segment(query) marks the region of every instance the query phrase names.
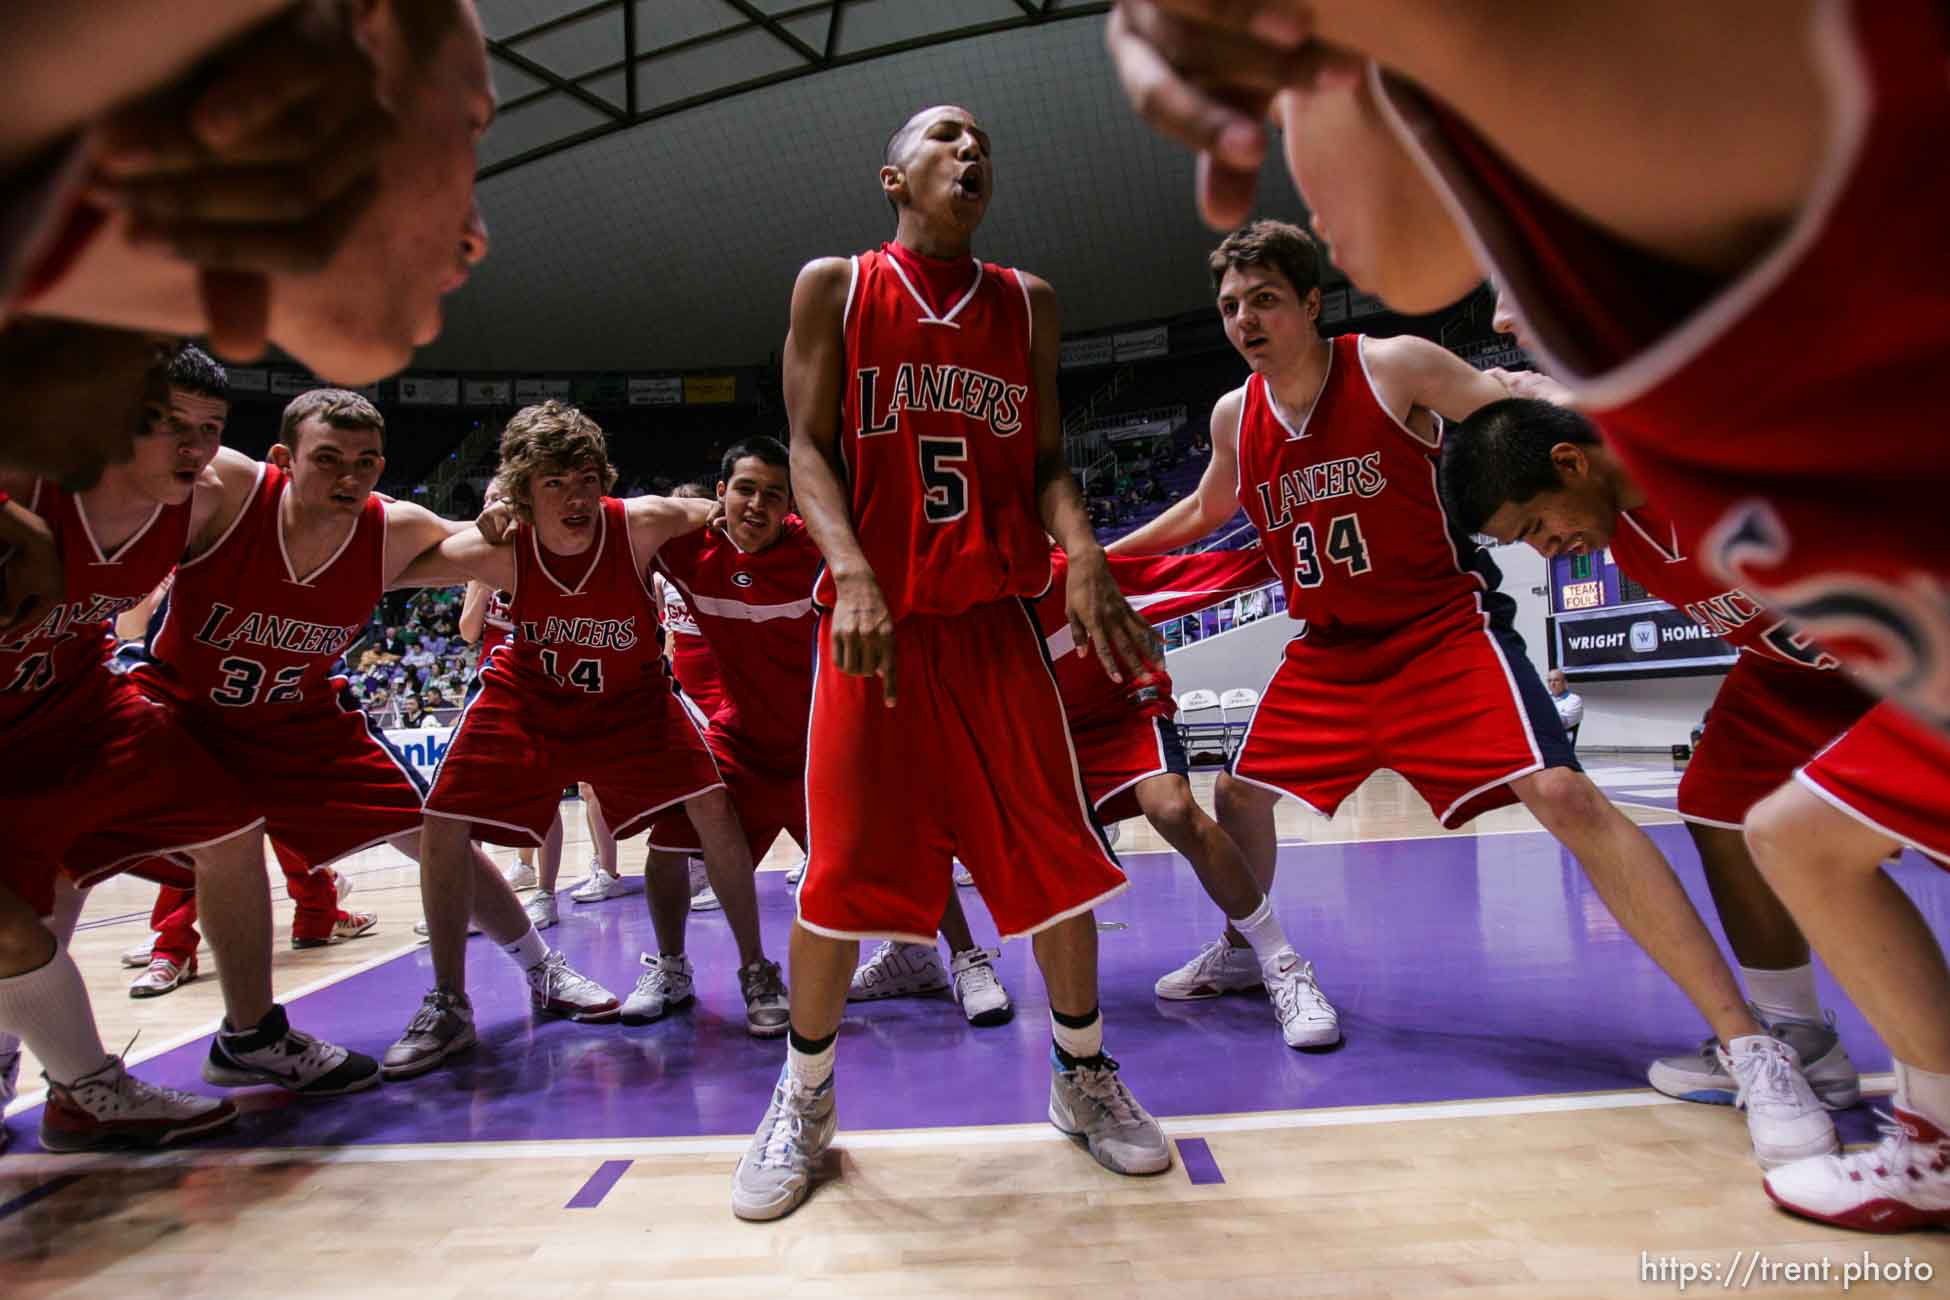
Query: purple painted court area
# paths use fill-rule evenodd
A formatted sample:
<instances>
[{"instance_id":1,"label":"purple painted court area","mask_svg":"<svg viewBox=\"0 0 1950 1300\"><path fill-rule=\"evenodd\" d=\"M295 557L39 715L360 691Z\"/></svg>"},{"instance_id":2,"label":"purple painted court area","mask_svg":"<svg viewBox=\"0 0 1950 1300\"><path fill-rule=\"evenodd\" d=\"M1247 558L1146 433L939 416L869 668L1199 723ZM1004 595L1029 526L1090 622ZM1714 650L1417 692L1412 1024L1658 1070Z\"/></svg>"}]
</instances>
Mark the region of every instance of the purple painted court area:
<instances>
[{"instance_id":1,"label":"purple painted court area","mask_svg":"<svg viewBox=\"0 0 1950 1300\"><path fill-rule=\"evenodd\" d=\"M1157 1001L1151 983L1219 933L1219 917L1183 861L1165 854L1131 855L1132 889L1100 911L1105 1039L1140 1099L1163 1117L1642 1088L1650 1059L1695 1046L1705 1031L1697 1015L1617 925L1566 853L1542 833L1284 847L1277 896L1288 930L1344 1016L1345 1047L1320 1055L1286 1049L1263 994L1190 1004ZM651 1027L587 1026L530 1018L524 982L508 961L480 939L468 951L481 1043L470 1056L420 1079L337 1101L296 1102L268 1089L247 1094L245 1121L222 1144L240 1146L585 1139L749 1134L763 1112L785 1049L745 1035L732 946L721 913L693 915L689 944L699 972L699 1004ZM1010 1026L975 1030L946 996L853 1005L840 1034L838 1075L842 1124L851 1130L1039 1122L1045 1118L1048 1081L1047 1008L1027 943L1015 943L998 964L1019 1009ZM377 1056L404 1026L432 978L424 948L302 999L292 1009L297 1026ZM562 924L546 936L622 996L632 986L651 928L635 893L592 907L562 901ZM1938 932L1950 929L1950 879L1912 855L1894 873ZM1888 1054L1829 982L1823 983L1848 1047L1864 1071L1888 1069ZM141 1075L200 1092L201 1041L144 1063ZM782 956L792 911L782 875L759 879L768 945ZM1652 829L1707 915L1711 911L1686 832L1671 825ZM995 933L973 891L961 891L978 937ZM15 1139L31 1150L36 1115L14 1117ZM1844 1124L1851 1140L1869 1135L1865 1111Z\"/></svg>"}]
</instances>

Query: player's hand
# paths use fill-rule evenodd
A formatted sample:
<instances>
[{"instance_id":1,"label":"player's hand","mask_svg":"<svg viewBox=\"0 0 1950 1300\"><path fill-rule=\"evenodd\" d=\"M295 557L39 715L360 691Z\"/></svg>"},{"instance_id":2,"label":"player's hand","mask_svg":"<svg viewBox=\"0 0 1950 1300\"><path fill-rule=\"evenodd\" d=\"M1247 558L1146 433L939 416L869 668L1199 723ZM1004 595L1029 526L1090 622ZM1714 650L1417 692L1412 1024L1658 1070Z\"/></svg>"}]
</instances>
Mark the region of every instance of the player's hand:
<instances>
[{"instance_id":1,"label":"player's hand","mask_svg":"<svg viewBox=\"0 0 1950 1300\"><path fill-rule=\"evenodd\" d=\"M1105 671L1117 684L1163 665L1162 643L1156 631L1133 610L1113 579L1100 550L1085 559L1070 558L1066 587L1067 618L1079 656L1094 650Z\"/></svg>"},{"instance_id":2,"label":"player's hand","mask_svg":"<svg viewBox=\"0 0 1950 1300\"><path fill-rule=\"evenodd\" d=\"M397 134L394 116L379 94L373 58L356 37L356 5L343 0L304 0L216 55L198 77L126 107L95 130L97 175L89 196L106 208L128 213L130 242L196 264L211 343L224 356L252 359L267 346L270 274L316 272L331 259L351 226L377 194L376 173L381 153Z\"/></svg>"},{"instance_id":3,"label":"player's hand","mask_svg":"<svg viewBox=\"0 0 1950 1300\"><path fill-rule=\"evenodd\" d=\"M1203 218L1216 229L1234 229L1250 215L1255 185L1270 142L1264 124L1275 95L1287 87L1305 83L1320 66L1301 6L1294 0L1119 0L1106 27L1106 45L1132 106L1158 131L1198 152L1198 202Z\"/></svg>"},{"instance_id":4,"label":"player's hand","mask_svg":"<svg viewBox=\"0 0 1950 1300\"><path fill-rule=\"evenodd\" d=\"M11 548L0 548L5 557L0 564L0 634L33 626L62 601L64 590L64 570L59 545L46 521L11 500L0 507L5 514Z\"/></svg>"},{"instance_id":5,"label":"player's hand","mask_svg":"<svg viewBox=\"0 0 1950 1300\"><path fill-rule=\"evenodd\" d=\"M493 545L501 545L506 541L518 520L515 510L506 501L496 500L485 505L475 522L484 540Z\"/></svg>"},{"instance_id":6,"label":"player's hand","mask_svg":"<svg viewBox=\"0 0 1950 1300\"><path fill-rule=\"evenodd\" d=\"M1568 388L1556 380L1537 371L1512 371L1498 366L1485 372L1500 382L1513 397L1541 400L1562 406L1575 406L1574 396Z\"/></svg>"},{"instance_id":7,"label":"player's hand","mask_svg":"<svg viewBox=\"0 0 1950 1300\"><path fill-rule=\"evenodd\" d=\"M838 596L834 609L831 639L832 654L840 670L854 676L878 676L882 681L884 705L894 707L897 696L894 625L877 582L870 574L837 582Z\"/></svg>"}]
</instances>

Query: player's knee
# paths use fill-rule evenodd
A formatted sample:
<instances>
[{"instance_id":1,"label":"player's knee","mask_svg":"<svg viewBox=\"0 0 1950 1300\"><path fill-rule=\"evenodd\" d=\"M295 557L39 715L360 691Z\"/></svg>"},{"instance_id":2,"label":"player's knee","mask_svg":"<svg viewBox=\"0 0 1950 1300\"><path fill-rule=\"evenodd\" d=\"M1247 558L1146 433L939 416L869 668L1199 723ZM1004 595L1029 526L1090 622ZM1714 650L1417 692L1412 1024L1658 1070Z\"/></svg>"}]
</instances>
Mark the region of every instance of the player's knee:
<instances>
[{"instance_id":1,"label":"player's knee","mask_svg":"<svg viewBox=\"0 0 1950 1300\"><path fill-rule=\"evenodd\" d=\"M1572 768L1558 767L1544 770L1530 778L1530 802L1533 812L1560 832L1568 828L1593 827L1619 814L1588 777Z\"/></svg>"},{"instance_id":2,"label":"player's knee","mask_svg":"<svg viewBox=\"0 0 1950 1300\"><path fill-rule=\"evenodd\" d=\"M1763 876L1772 881L1797 873L1819 862L1829 836L1824 832L1827 808L1792 784L1782 786L1753 806L1743 824L1743 834L1750 854Z\"/></svg>"},{"instance_id":3,"label":"player's knee","mask_svg":"<svg viewBox=\"0 0 1950 1300\"><path fill-rule=\"evenodd\" d=\"M47 926L24 910L17 912L9 908L0 918L0 979L29 973L45 965L55 954L58 942Z\"/></svg>"},{"instance_id":4,"label":"player's knee","mask_svg":"<svg viewBox=\"0 0 1950 1300\"><path fill-rule=\"evenodd\" d=\"M1193 796L1188 782L1181 780L1157 781L1140 790L1140 802L1146 817L1159 832L1168 836L1191 832L1204 816Z\"/></svg>"},{"instance_id":5,"label":"player's knee","mask_svg":"<svg viewBox=\"0 0 1950 1300\"><path fill-rule=\"evenodd\" d=\"M1220 820L1257 815L1270 807L1276 797L1260 788L1239 780L1228 773L1221 773L1217 780L1214 797Z\"/></svg>"}]
</instances>

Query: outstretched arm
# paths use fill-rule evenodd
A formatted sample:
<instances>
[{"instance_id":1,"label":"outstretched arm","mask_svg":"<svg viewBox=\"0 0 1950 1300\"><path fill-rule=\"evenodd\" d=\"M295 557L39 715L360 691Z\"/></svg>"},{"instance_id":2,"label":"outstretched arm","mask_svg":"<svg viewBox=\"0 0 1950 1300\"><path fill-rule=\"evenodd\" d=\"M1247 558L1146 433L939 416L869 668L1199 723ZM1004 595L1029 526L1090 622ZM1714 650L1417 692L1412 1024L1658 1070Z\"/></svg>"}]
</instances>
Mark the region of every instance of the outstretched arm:
<instances>
[{"instance_id":1,"label":"outstretched arm","mask_svg":"<svg viewBox=\"0 0 1950 1300\"><path fill-rule=\"evenodd\" d=\"M398 503L388 507L389 524L394 510L404 508L425 516L425 520L411 520L397 533L389 526L388 559L389 575L388 588L453 586L474 580L491 588L513 591L516 583L516 567L513 547L489 543L474 524L454 525L419 507Z\"/></svg>"},{"instance_id":2,"label":"outstretched arm","mask_svg":"<svg viewBox=\"0 0 1950 1300\"><path fill-rule=\"evenodd\" d=\"M634 557L640 570L647 573L657 552L668 540L702 529L719 508L719 503L711 499L692 499L647 495L628 499L624 502Z\"/></svg>"},{"instance_id":3,"label":"outstretched arm","mask_svg":"<svg viewBox=\"0 0 1950 1300\"><path fill-rule=\"evenodd\" d=\"M493 589L477 581L470 581L467 586L460 615L457 621L457 630L461 639L471 644L478 644L483 634L486 610Z\"/></svg>"},{"instance_id":4,"label":"outstretched arm","mask_svg":"<svg viewBox=\"0 0 1950 1300\"><path fill-rule=\"evenodd\" d=\"M839 421L845 377L844 314L853 267L846 258L822 258L803 267L793 290L790 329L784 349L784 387L790 425L790 470L796 500L808 530L821 551L838 593L831 619L832 659L840 671L856 676L877 675L882 679L884 703L892 705L896 700L893 624L877 581L853 528L849 500L839 467Z\"/></svg>"}]
</instances>

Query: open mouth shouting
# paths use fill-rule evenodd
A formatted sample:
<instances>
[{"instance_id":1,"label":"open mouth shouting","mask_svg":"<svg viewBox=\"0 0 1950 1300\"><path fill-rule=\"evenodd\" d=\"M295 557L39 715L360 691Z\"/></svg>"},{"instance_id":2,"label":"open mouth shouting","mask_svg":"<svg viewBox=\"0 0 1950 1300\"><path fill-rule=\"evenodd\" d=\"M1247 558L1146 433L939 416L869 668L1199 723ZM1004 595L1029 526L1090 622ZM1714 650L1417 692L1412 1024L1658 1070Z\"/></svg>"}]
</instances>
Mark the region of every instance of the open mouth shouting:
<instances>
[{"instance_id":1,"label":"open mouth shouting","mask_svg":"<svg viewBox=\"0 0 1950 1300\"><path fill-rule=\"evenodd\" d=\"M974 203L982 200L986 192L986 180L980 167L970 167L961 172L954 181L954 191L956 196L964 201Z\"/></svg>"},{"instance_id":2,"label":"open mouth shouting","mask_svg":"<svg viewBox=\"0 0 1950 1300\"><path fill-rule=\"evenodd\" d=\"M592 513L580 512L561 516L560 521L563 527L571 531L580 531L588 528L592 525L594 517Z\"/></svg>"}]
</instances>

